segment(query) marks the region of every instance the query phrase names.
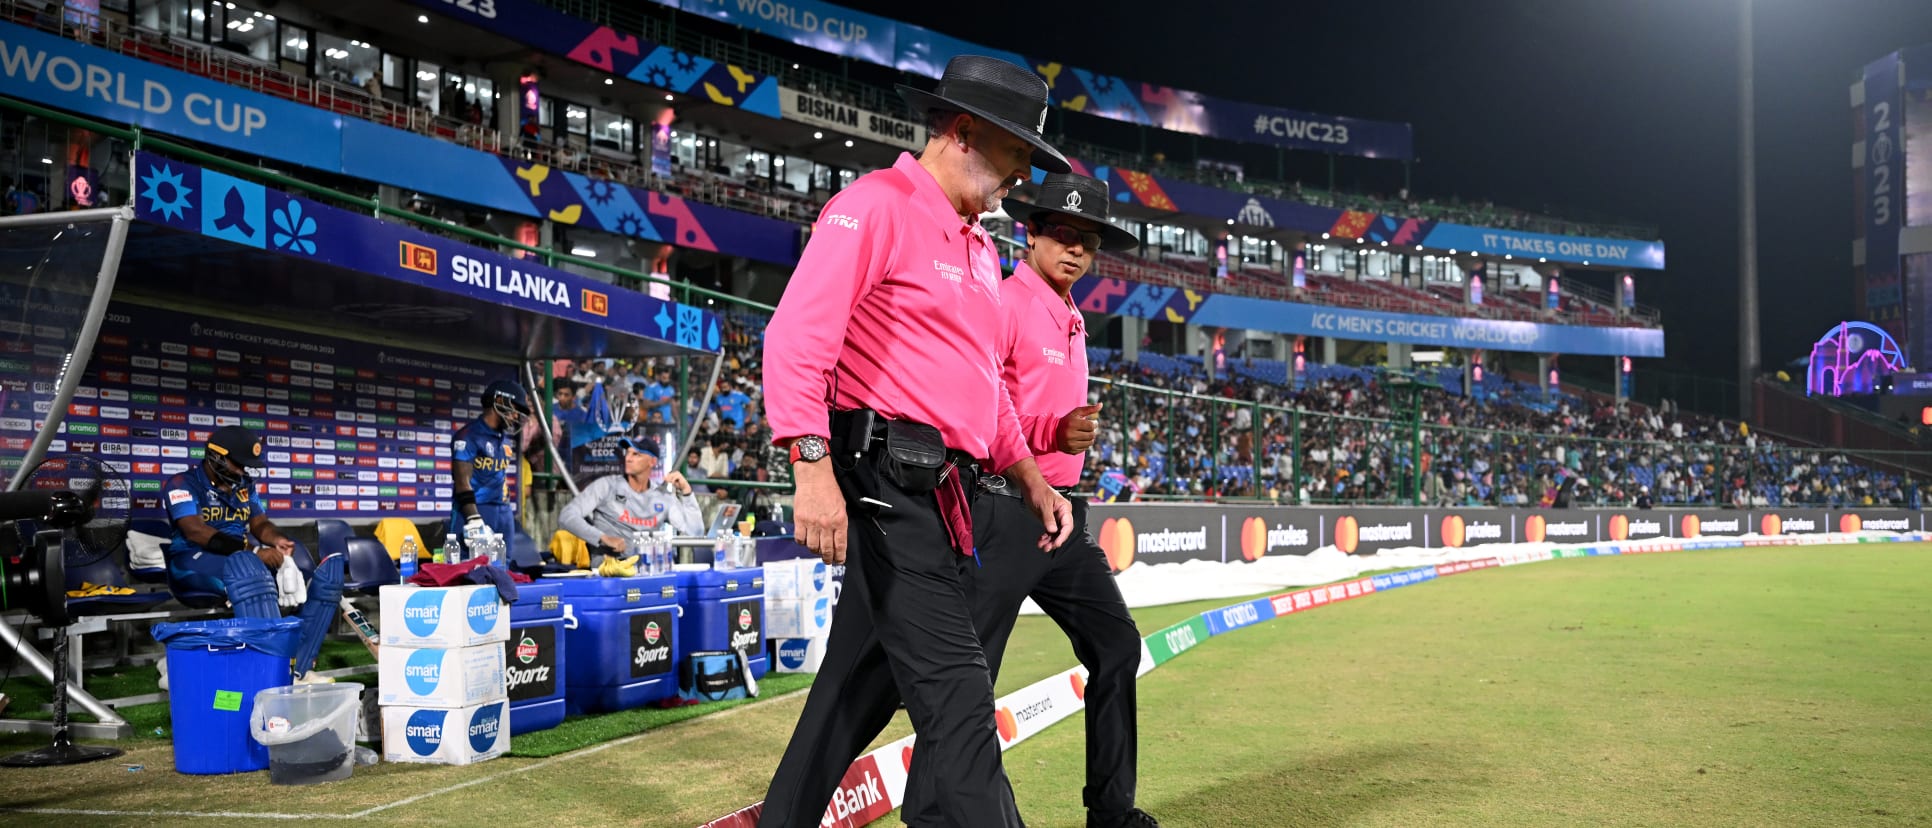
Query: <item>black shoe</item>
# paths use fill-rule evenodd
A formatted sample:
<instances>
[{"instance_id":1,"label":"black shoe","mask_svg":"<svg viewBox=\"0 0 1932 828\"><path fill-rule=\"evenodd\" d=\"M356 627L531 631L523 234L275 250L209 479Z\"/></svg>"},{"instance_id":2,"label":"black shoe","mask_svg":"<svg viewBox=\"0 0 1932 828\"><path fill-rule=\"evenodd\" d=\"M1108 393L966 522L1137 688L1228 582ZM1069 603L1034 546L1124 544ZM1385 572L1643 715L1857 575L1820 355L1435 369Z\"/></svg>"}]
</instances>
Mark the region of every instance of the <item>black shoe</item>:
<instances>
[{"instance_id":1,"label":"black shoe","mask_svg":"<svg viewBox=\"0 0 1932 828\"><path fill-rule=\"evenodd\" d=\"M1136 807L1125 814L1104 822L1094 814L1090 813L1088 819L1088 828L1159 828L1158 822L1150 815Z\"/></svg>"}]
</instances>

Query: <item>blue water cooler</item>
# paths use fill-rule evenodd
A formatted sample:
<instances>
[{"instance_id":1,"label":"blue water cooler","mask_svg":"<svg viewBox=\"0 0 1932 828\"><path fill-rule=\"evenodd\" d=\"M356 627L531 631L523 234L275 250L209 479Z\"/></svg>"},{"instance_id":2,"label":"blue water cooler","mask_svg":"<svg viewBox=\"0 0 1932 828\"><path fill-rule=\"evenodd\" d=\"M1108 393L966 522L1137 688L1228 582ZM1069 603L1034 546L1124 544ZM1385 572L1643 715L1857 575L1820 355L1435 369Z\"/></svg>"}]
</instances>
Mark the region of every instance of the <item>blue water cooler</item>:
<instances>
[{"instance_id":1,"label":"blue water cooler","mask_svg":"<svg viewBox=\"0 0 1932 828\"><path fill-rule=\"evenodd\" d=\"M567 627L565 636L570 656L566 671L565 707L572 714L630 709L677 695L678 663L685 648L678 635L679 591L674 575L561 579L563 602L575 620L575 627Z\"/></svg>"},{"instance_id":2,"label":"blue water cooler","mask_svg":"<svg viewBox=\"0 0 1932 828\"><path fill-rule=\"evenodd\" d=\"M511 735L548 729L562 722L566 712L565 692L568 649L562 582L551 581L519 585L518 599L510 608L510 636L504 646Z\"/></svg>"},{"instance_id":3,"label":"blue water cooler","mask_svg":"<svg viewBox=\"0 0 1932 828\"><path fill-rule=\"evenodd\" d=\"M762 566L724 570L681 570L676 573L677 585L684 611L680 631L682 652L745 650L748 655L752 675L763 678L769 663L764 641L764 580Z\"/></svg>"}]
</instances>

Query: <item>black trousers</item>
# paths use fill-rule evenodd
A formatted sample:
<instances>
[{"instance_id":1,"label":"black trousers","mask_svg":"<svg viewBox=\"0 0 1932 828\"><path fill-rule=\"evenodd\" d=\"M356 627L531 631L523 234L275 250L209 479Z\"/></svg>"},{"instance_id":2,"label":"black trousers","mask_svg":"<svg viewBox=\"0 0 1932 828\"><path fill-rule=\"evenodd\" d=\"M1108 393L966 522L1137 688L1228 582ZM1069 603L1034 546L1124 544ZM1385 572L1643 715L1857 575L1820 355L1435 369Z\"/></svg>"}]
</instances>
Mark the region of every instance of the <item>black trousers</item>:
<instances>
[{"instance_id":1,"label":"black trousers","mask_svg":"<svg viewBox=\"0 0 1932 828\"><path fill-rule=\"evenodd\" d=\"M1065 545L1043 554L1036 546L1044 528L1020 499L984 494L974 504L975 535L983 565L971 580L974 621L996 678L1023 600L1029 597L1066 633L1080 662L1090 671L1085 697L1086 773L1083 800L1094 824L1109 825L1134 807L1137 757L1137 674L1141 658L1141 638L1104 555L1088 529L1086 498L1071 498L1075 531ZM917 789L932 780L913 776L908 785ZM909 794L908 809L916 802Z\"/></svg>"},{"instance_id":2,"label":"black trousers","mask_svg":"<svg viewBox=\"0 0 1932 828\"><path fill-rule=\"evenodd\" d=\"M880 475L868 454L851 469L835 469L847 502L848 544L845 579L822 666L768 792L758 825L762 828L806 828L818 825L845 770L886 726L903 698L919 738L910 773L932 781L919 790L919 812L935 815L907 821L912 825L982 828L1023 825L1000 761L990 674L969 611L966 570L976 564L951 548L933 494L909 494ZM883 508L859 502L865 496L890 504Z\"/></svg>"},{"instance_id":3,"label":"black trousers","mask_svg":"<svg viewBox=\"0 0 1932 828\"><path fill-rule=\"evenodd\" d=\"M1076 532L1063 547L1044 554L1035 545L1044 529L1021 500L982 493L973 504L974 533L981 564L962 569L970 591L972 618L995 674L1023 602L1029 595L1061 626L1090 675L1086 694L1087 778L1082 800L1096 821L1103 825L1134 807L1137 731L1136 681L1141 651L1140 636L1101 551L1086 527L1086 500L1072 499ZM779 769L773 795L790 773L787 801L767 797L760 826L807 825L820 818L842 774L891 719L899 699L889 694L857 694L848 689L850 723L860 731L839 742L821 742L811 765L804 756L794 761L803 724ZM934 793L939 780L921 771L918 760L932 749L921 730L902 814L909 825L945 825L945 801ZM873 653L836 680L849 685L891 687L876 675L886 669L876 646ZM813 694L829 679L832 653L828 646L826 666L814 683Z\"/></svg>"}]
</instances>

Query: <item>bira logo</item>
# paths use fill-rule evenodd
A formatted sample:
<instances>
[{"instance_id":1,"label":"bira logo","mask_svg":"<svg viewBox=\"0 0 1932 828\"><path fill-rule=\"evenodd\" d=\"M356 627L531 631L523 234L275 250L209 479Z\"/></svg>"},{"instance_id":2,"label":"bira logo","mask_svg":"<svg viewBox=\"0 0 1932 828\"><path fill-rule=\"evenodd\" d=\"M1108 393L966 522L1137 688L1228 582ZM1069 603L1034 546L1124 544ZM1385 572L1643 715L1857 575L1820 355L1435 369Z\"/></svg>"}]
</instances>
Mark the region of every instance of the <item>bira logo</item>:
<instances>
[{"instance_id":1,"label":"bira logo","mask_svg":"<svg viewBox=\"0 0 1932 828\"><path fill-rule=\"evenodd\" d=\"M434 755L441 748L443 733L443 727L448 710L421 709L411 714L405 724L404 733L408 745L415 756L426 757Z\"/></svg>"},{"instance_id":2,"label":"bira logo","mask_svg":"<svg viewBox=\"0 0 1932 828\"><path fill-rule=\"evenodd\" d=\"M426 637L434 634L440 623L442 593L439 591L419 590L407 598L403 612L405 625L411 634L421 637Z\"/></svg>"},{"instance_id":3,"label":"bira logo","mask_svg":"<svg viewBox=\"0 0 1932 828\"><path fill-rule=\"evenodd\" d=\"M440 684L440 675L444 655L448 651L440 649L421 649L411 652L404 665L404 678L411 692L420 696L428 696L434 694Z\"/></svg>"},{"instance_id":4,"label":"bira logo","mask_svg":"<svg viewBox=\"0 0 1932 828\"><path fill-rule=\"evenodd\" d=\"M947 281L958 283L962 282L965 272L963 268L937 260L933 260L934 269Z\"/></svg>"},{"instance_id":5,"label":"bira logo","mask_svg":"<svg viewBox=\"0 0 1932 828\"><path fill-rule=\"evenodd\" d=\"M472 715L467 731L470 747L473 753L481 754L489 752L496 747L501 735L501 727L505 703L496 702L477 709Z\"/></svg>"},{"instance_id":6,"label":"bira logo","mask_svg":"<svg viewBox=\"0 0 1932 828\"><path fill-rule=\"evenodd\" d=\"M471 593L465 612L471 632L481 635L488 632L499 622L500 606L496 592L491 589L477 589Z\"/></svg>"}]
</instances>

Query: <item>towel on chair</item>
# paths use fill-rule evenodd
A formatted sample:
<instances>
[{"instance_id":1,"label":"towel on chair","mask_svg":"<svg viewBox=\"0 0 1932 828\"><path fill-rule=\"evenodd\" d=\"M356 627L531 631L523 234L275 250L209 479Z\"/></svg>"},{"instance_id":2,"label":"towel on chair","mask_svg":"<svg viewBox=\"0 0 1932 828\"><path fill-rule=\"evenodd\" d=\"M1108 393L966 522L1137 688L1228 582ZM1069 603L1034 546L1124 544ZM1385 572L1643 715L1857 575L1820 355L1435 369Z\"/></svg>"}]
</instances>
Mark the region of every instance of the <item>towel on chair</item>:
<instances>
[{"instance_id":1,"label":"towel on chair","mask_svg":"<svg viewBox=\"0 0 1932 828\"><path fill-rule=\"evenodd\" d=\"M168 539L130 530L127 535L127 542L129 549L129 567L136 570L165 568L166 564L164 549Z\"/></svg>"}]
</instances>

